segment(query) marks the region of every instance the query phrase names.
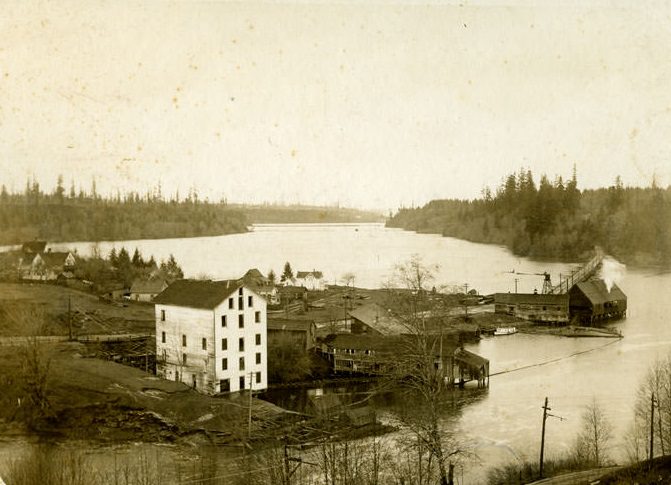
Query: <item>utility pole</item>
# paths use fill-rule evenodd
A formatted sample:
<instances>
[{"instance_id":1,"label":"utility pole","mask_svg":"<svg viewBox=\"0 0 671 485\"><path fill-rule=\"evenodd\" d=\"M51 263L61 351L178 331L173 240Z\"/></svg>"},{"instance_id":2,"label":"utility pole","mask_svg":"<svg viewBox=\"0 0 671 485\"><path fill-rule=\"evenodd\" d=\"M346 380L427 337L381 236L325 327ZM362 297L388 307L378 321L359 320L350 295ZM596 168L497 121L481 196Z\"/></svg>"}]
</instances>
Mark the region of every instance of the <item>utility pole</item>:
<instances>
[{"instance_id":1,"label":"utility pole","mask_svg":"<svg viewBox=\"0 0 671 485\"><path fill-rule=\"evenodd\" d=\"M290 465L288 451L288 437L285 433L284 440L284 478L283 483L286 485L290 485L291 479Z\"/></svg>"},{"instance_id":2,"label":"utility pole","mask_svg":"<svg viewBox=\"0 0 671 485\"><path fill-rule=\"evenodd\" d=\"M545 430L547 416L547 412L550 408L548 406L548 399L546 396L543 408L542 432L541 440L540 457L539 472L540 478L543 478L543 472L544 452Z\"/></svg>"},{"instance_id":3,"label":"utility pole","mask_svg":"<svg viewBox=\"0 0 671 485\"><path fill-rule=\"evenodd\" d=\"M252 400L253 394L252 389L254 372L250 372L249 374L250 378L249 393L249 402L248 425L248 439L251 439L252 416Z\"/></svg>"},{"instance_id":4,"label":"utility pole","mask_svg":"<svg viewBox=\"0 0 671 485\"><path fill-rule=\"evenodd\" d=\"M68 296L68 322L69 340L71 341L73 340L72 329L71 307L71 296Z\"/></svg>"},{"instance_id":5,"label":"utility pole","mask_svg":"<svg viewBox=\"0 0 671 485\"><path fill-rule=\"evenodd\" d=\"M652 465L652 461L654 456L654 414L655 402L654 391L651 395L651 403L650 438L650 455L649 457L650 461L650 465Z\"/></svg>"},{"instance_id":6,"label":"utility pole","mask_svg":"<svg viewBox=\"0 0 671 485\"><path fill-rule=\"evenodd\" d=\"M288 442L289 438L287 434L285 434L283 439L284 445L283 461L284 463L284 471L282 479L282 485L291 485L292 477L301 467L304 464L317 467L318 464L305 461L300 457L290 457L288 450L289 446ZM291 462L295 462L296 464L292 470Z\"/></svg>"},{"instance_id":7,"label":"utility pole","mask_svg":"<svg viewBox=\"0 0 671 485\"><path fill-rule=\"evenodd\" d=\"M551 409L548 405L548 397L545 397L545 401L542 407L543 411L542 431L541 442L540 457L539 472L540 478L543 478L544 447L545 439L545 433L546 421L547 417L554 417L562 421L566 418L548 413Z\"/></svg>"}]
</instances>

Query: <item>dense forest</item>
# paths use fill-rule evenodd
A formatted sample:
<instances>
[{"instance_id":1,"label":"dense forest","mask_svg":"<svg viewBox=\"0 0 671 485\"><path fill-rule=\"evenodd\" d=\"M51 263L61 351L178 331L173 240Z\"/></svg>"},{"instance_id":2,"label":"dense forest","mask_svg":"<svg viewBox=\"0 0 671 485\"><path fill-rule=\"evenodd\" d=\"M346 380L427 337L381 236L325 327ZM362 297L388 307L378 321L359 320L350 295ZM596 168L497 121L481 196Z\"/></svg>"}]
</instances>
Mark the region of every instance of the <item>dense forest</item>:
<instances>
[{"instance_id":1,"label":"dense forest","mask_svg":"<svg viewBox=\"0 0 671 485\"><path fill-rule=\"evenodd\" d=\"M251 206L234 206L244 211L250 223L347 223L384 222L384 216L378 213L348 208L292 205L288 206L274 205L263 205Z\"/></svg>"},{"instance_id":2,"label":"dense forest","mask_svg":"<svg viewBox=\"0 0 671 485\"><path fill-rule=\"evenodd\" d=\"M230 204L225 200L216 203L200 199L196 190L192 188L186 197L180 198L179 192L168 198L164 197L159 186L144 194L133 192L104 197L98 194L94 180L89 191L75 189L74 181L67 190L60 176L55 189L48 193L42 190L38 181L28 179L24 192L10 193L4 185L0 186L0 245L17 244L27 240L42 239L53 241L91 241L147 239L182 237L209 236L246 232L248 225L256 223L315 223L380 222L384 219L379 214L346 208L273 205L252 205Z\"/></svg>"},{"instance_id":3,"label":"dense forest","mask_svg":"<svg viewBox=\"0 0 671 485\"><path fill-rule=\"evenodd\" d=\"M551 182L544 174L537 184L531 171L522 170L516 174L510 174L494 192L485 188L480 198L472 201L458 200L433 200L421 208L401 209L387 222L387 226L428 233L437 233L470 241L505 245L517 255L563 259L578 259L584 257L598 244L607 252L626 263L671 265L671 188L662 189L654 184L648 188L624 187L619 176L611 187L594 190L579 190L575 168L572 176L566 183L561 176Z\"/></svg>"},{"instance_id":4,"label":"dense forest","mask_svg":"<svg viewBox=\"0 0 671 485\"><path fill-rule=\"evenodd\" d=\"M74 182L68 191L64 187L60 176L56 187L52 193L44 193L36 180L28 181L23 193L10 193L3 184L0 189L0 244L16 244L26 240L41 239L52 241L90 241L205 236L245 232L247 225L245 214L240 210L229 208L225 202L214 203L199 200L197 193L191 190L186 198L180 200L179 195L167 200L163 198L159 187L144 195L132 192L112 197L102 197L97 193L94 180L89 191L75 191Z\"/></svg>"}]
</instances>

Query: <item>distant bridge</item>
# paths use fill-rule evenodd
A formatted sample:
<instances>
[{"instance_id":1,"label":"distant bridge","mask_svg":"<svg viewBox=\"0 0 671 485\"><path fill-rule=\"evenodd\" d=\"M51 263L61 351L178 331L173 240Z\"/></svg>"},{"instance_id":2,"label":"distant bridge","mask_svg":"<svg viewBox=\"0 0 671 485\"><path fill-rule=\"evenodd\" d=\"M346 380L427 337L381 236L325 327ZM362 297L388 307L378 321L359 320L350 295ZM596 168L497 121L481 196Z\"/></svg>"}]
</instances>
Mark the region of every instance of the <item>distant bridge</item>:
<instances>
[{"instance_id":1,"label":"distant bridge","mask_svg":"<svg viewBox=\"0 0 671 485\"><path fill-rule=\"evenodd\" d=\"M568 293L573 286L583 281L587 280L594 275L598 268L601 264L605 256L604 251L599 247L595 247L595 256L582 266L577 271L573 272L557 285L550 288L547 292L549 294L561 294Z\"/></svg>"}]
</instances>

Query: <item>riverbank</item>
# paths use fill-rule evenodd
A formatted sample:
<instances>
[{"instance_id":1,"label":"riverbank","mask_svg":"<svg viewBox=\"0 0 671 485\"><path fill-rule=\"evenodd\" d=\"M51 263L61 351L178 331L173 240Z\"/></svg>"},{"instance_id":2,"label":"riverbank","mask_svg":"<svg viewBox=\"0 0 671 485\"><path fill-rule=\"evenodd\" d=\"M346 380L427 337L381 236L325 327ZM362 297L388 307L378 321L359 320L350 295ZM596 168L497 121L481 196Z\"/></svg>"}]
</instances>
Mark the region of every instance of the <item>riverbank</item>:
<instances>
[{"instance_id":1,"label":"riverbank","mask_svg":"<svg viewBox=\"0 0 671 485\"><path fill-rule=\"evenodd\" d=\"M551 335L574 338L623 338L622 333L608 328L573 326L558 327L542 326L527 326L519 329L520 333L536 334Z\"/></svg>"},{"instance_id":2,"label":"riverbank","mask_svg":"<svg viewBox=\"0 0 671 485\"><path fill-rule=\"evenodd\" d=\"M246 396L235 394L222 399L203 395L180 382L167 381L135 368L95 358L85 345L74 342L52 343L34 343L29 341L20 347L5 347L0 362L0 373L3 377L0 413L0 427L15 432L23 427L24 433L50 437L55 440L73 439L113 442L134 441L166 443L199 440L212 443L224 443L238 441L260 430L279 428L285 423L297 420L296 416L270 403L256 399L251 400ZM37 386L29 383L44 379L40 393ZM26 355L36 364L26 369ZM252 423L248 427L248 415L251 411Z\"/></svg>"}]
</instances>

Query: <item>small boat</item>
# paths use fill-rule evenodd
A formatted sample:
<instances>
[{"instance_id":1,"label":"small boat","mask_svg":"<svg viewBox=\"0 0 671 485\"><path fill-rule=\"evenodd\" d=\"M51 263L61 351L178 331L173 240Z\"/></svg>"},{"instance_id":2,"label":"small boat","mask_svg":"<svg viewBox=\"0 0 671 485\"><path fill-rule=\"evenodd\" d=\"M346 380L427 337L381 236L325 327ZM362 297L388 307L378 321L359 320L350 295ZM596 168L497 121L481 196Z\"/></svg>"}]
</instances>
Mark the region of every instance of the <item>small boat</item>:
<instances>
[{"instance_id":1,"label":"small boat","mask_svg":"<svg viewBox=\"0 0 671 485\"><path fill-rule=\"evenodd\" d=\"M517 331L516 327L497 327L494 333L495 336L510 335L517 333Z\"/></svg>"}]
</instances>

